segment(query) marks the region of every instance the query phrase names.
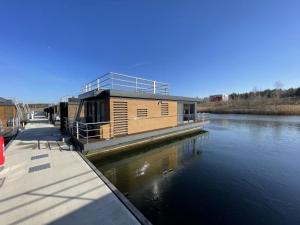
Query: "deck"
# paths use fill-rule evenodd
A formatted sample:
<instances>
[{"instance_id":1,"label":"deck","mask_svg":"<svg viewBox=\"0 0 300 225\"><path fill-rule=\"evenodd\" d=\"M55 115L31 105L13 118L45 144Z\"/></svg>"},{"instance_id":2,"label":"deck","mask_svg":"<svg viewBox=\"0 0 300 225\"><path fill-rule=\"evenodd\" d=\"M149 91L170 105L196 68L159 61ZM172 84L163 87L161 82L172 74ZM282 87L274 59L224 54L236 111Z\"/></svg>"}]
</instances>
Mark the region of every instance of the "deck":
<instances>
[{"instance_id":1,"label":"deck","mask_svg":"<svg viewBox=\"0 0 300 225\"><path fill-rule=\"evenodd\" d=\"M175 127L167 128L135 134L127 135L122 137L118 137L107 140L99 140L94 139L90 140L90 143L81 143L83 150L84 154L90 158L97 157L98 154L106 153L117 152L129 149L131 149L165 141L170 140L187 135L203 132L204 126L210 122L205 121L201 122L186 123Z\"/></svg>"},{"instance_id":2,"label":"deck","mask_svg":"<svg viewBox=\"0 0 300 225\"><path fill-rule=\"evenodd\" d=\"M132 212L132 208L126 206L107 184L82 157L78 152L70 151L68 146L61 142L61 136L59 129L50 124L44 119L37 119L27 124L25 130L17 135L15 140L11 142L6 151L6 163L4 168L0 172L0 220L2 225L15 224L88 224L140 224L139 218ZM149 222L145 219L145 223Z\"/></svg>"}]
</instances>

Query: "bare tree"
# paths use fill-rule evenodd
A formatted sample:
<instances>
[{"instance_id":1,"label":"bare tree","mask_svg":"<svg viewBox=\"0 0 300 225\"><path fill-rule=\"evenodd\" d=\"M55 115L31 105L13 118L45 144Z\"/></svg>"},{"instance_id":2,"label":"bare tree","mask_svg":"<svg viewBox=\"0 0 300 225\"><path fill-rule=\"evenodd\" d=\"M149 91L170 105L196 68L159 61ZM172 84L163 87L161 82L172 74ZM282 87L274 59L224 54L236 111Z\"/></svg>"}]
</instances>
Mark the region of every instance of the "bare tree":
<instances>
[{"instance_id":1,"label":"bare tree","mask_svg":"<svg viewBox=\"0 0 300 225\"><path fill-rule=\"evenodd\" d=\"M276 92L276 97L279 98L280 98L281 91L284 86L284 84L280 81L276 81L274 85Z\"/></svg>"}]
</instances>

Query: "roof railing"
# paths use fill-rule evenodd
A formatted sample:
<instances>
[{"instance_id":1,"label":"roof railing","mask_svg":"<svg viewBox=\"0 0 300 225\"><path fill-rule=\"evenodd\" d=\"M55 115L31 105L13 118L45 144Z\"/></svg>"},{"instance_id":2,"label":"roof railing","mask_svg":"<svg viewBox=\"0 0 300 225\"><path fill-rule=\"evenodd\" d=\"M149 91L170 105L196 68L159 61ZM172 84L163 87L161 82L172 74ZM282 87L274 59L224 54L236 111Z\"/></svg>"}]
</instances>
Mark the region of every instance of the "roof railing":
<instances>
[{"instance_id":1,"label":"roof railing","mask_svg":"<svg viewBox=\"0 0 300 225\"><path fill-rule=\"evenodd\" d=\"M110 89L115 90L119 90L139 92L164 95L169 95L169 85L166 83L146 79L112 72L110 72L84 85L81 90L81 93L84 93L95 90L106 90Z\"/></svg>"},{"instance_id":2,"label":"roof railing","mask_svg":"<svg viewBox=\"0 0 300 225\"><path fill-rule=\"evenodd\" d=\"M76 96L72 95L67 95L65 96L64 96L60 98L60 102L68 102L70 98L78 98Z\"/></svg>"}]
</instances>

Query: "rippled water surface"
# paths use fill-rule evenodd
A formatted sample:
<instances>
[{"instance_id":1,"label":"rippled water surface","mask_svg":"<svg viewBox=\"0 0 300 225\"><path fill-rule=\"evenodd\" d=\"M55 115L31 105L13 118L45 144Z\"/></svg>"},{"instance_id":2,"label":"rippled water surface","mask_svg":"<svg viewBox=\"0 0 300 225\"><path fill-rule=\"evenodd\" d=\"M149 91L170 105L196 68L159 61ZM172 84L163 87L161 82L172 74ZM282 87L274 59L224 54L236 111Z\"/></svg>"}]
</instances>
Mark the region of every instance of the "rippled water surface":
<instances>
[{"instance_id":1,"label":"rippled water surface","mask_svg":"<svg viewBox=\"0 0 300 225\"><path fill-rule=\"evenodd\" d=\"M268 224L300 224L300 117L292 116L288 117L274 116L231 115L211 115L211 123L205 127L208 133L191 137L157 146L153 146L135 151L110 156L93 162L102 173L154 224Z\"/></svg>"}]
</instances>

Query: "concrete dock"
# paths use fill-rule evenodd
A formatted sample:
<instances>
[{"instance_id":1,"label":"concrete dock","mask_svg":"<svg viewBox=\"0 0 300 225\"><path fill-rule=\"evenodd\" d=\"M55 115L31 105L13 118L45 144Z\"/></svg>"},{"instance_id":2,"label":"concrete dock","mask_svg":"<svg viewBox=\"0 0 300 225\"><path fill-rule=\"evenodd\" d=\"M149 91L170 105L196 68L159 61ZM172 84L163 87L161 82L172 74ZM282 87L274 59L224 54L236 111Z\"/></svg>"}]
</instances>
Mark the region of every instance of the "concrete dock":
<instances>
[{"instance_id":1,"label":"concrete dock","mask_svg":"<svg viewBox=\"0 0 300 225\"><path fill-rule=\"evenodd\" d=\"M0 222L2 225L23 224L28 224L32 225L41 224L129 224L140 224L138 218L129 209L83 159L78 152L70 151L68 146L61 141L61 136L59 129L50 124L44 119L37 119L27 124L25 130L20 133L10 144L6 151L6 161L5 166L0 172Z\"/></svg>"}]
</instances>

